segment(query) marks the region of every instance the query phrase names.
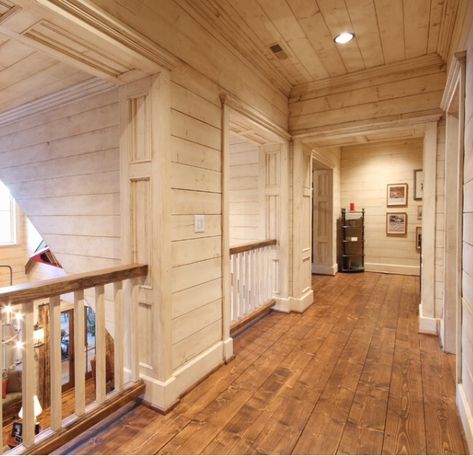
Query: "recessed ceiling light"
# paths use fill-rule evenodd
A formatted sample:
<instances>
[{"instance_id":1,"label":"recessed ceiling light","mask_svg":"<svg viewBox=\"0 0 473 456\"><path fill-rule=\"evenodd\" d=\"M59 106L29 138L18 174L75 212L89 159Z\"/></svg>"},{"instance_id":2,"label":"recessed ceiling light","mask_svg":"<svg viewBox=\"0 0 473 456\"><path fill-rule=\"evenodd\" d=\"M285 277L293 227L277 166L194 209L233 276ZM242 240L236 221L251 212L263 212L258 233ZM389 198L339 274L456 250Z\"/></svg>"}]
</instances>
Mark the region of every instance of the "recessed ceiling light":
<instances>
[{"instance_id":1,"label":"recessed ceiling light","mask_svg":"<svg viewBox=\"0 0 473 456\"><path fill-rule=\"evenodd\" d=\"M345 44L352 40L353 39L355 35L352 33L348 32L344 32L335 37L334 41L339 44Z\"/></svg>"}]
</instances>

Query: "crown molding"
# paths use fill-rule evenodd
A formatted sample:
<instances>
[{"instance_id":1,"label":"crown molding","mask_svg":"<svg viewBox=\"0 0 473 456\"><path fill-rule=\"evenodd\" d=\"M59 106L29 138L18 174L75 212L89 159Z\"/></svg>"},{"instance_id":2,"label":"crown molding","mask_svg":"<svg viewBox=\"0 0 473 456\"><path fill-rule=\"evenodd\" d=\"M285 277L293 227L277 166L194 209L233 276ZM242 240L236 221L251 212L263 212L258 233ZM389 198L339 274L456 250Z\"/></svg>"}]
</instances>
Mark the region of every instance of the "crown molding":
<instances>
[{"instance_id":1,"label":"crown molding","mask_svg":"<svg viewBox=\"0 0 473 456\"><path fill-rule=\"evenodd\" d=\"M327 140L332 138L335 139L357 135L365 135L369 133L395 131L400 129L411 128L437 122L442 118L442 112L439 108L422 114L417 113L403 117L402 119L397 118L389 119L381 119L377 121L373 121L353 122L347 125L324 127L314 128L292 133L294 139L301 139L305 142L308 142L319 139Z\"/></svg>"},{"instance_id":2,"label":"crown molding","mask_svg":"<svg viewBox=\"0 0 473 456\"><path fill-rule=\"evenodd\" d=\"M15 14L21 11L23 9L18 5L16 5L6 0L0 0L0 24L2 23L11 17Z\"/></svg>"},{"instance_id":3,"label":"crown molding","mask_svg":"<svg viewBox=\"0 0 473 456\"><path fill-rule=\"evenodd\" d=\"M429 68L435 69L437 71L441 71L445 70L445 63L439 55L435 53L419 57L413 58L352 73L307 83L297 85L291 90L290 101L294 101L305 94L314 92L325 89L334 89L351 85L369 80L373 80L390 75L397 74L401 75L409 71L414 71Z\"/></svg>"},{"instance_id":4,"label":"crown molding","mask_svg":"<svg viewBox=\"0 0 473 456\"><path fill-rule=\"evenodd\" d=\"M24 104L0 113L0 126L12 123L24 118L50 110L92 95L96 95L111 89L116 86L110 82L93 78L68 88Z\"/></svg>"},{"instance_id":5,"label":"crown molding","mask_svg":"<svg viewBox=\"0 0 473 456\"><path fill-rule=\"evenodd\" d=\"M444 92L442 98L441 103L441 107L443 111L448 111L449 108L455 93L456 88L460 80L462 72L463 72L466 64L466 51L462 51L455 54L454 58L451 64L447 75L447 79Z\"/></svg>"},{"instance_id":6,"label":"crown molding","mask_svg":"<svg viewBox=\"0 0 473 456\"><path fill-rule=\"evenodd\" d=\"M222 105L227 106L242 115L248 120L272 134L276 135L277 139L287 141L291 139L291 135L284 129L253 108L232 95L223 92L220 96Z\"/></svg>"},{"instance_id":7,"label":"crown molding","mask_svg":"<svg viewBox=\"0 0 473 456\"><path fill-rule=\"evenodd\" d=\"M178 62L172 54L163 49L154 42L87 0L34 0L40 5L81 27L90 33L91 31L98 38L102 39L118 48L122 51L144 60L153 65L170 70L174 69Z\"/></svg>"}]
</instances>

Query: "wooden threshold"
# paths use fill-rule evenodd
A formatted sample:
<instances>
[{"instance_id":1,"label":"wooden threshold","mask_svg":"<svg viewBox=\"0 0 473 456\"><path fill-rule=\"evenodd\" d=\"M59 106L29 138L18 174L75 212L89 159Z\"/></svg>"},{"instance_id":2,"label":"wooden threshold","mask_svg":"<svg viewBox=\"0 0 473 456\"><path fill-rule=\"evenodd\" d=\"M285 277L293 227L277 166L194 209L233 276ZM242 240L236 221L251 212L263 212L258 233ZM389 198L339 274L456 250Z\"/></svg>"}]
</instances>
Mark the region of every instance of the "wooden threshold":
<instances>
[{"instance_id":1,"label":"wooden threshold","mask_svg":"<svg viewBox=\"0 0 473 456\"><path fill-rule=\"evenodd\" d=\"M63 429L56 433L48 429L42 432L37 436L38 442L29 448L19 445L6 454L49 454L65 444L122 407L128 403L134 400L144 393L145 389L144 381L140 380L133 384L121 393L112 394L104 403L99 405L93 404L96 408L89 413L80 417L74 415L64 420L65 425Z\"/></svg>"},{"instance_id":2,"label":"wooden threshold","mask_svg":"<svg viewBox=\"0 0 473 456\"><path fill-rule=\"evenodd\" d=\"M271 300L253 312L249 314L240 320L231 325L230 330L230 334L232 337L241 332L245 328L253 322L261 318L271 311L271 309L276 303L275 299L271 299Z\"/></svg>"}]
</instances>

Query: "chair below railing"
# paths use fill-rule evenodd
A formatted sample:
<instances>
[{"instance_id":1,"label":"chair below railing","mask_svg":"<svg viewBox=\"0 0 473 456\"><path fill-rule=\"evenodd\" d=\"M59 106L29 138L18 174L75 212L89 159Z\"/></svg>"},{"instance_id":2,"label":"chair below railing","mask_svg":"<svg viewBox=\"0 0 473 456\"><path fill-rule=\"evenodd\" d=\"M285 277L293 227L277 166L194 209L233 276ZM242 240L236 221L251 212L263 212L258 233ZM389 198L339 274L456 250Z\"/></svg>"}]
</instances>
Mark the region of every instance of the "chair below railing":
<instances>
[{"instance_id":1,"label":"chair below railing","mask_svg":"<svg viewBox=\"0 0 473 456\"><path fill-rule=\"evenodd\" d=\"M22 444L13 450L16 453L46 453L47 441L70 430L77 421L82 427L82 431L88 418L93 417L96 421L101 409L109 405L112 399L121 395L126 396L132 390L138 391L137 386L139 381L138 342L137 313L139 285L149 271L146 265L133 264L88 273L71 275L56 279L24 284L0 289L0 303L3 308L0 318L9 319L12 308L17 308L21 312L22 378ZM35 435L35 412L34 407L37 382L35 364L33 332L35 300L49 300L50 381L51 385L50 428ZM63 419L62 398L61 323L60 296L73 292L74 300L74 342L75 414ZM95 376L95 402L86 406L85 388L86 366L85 352L84 291L93 288L96 315L95 328L96 361ZM106 389L106 340L105 317L105 289L108 285L112 289L114 305L114 390L108 395ZM0 449L3 448L3 432L0 432ZM3 350L0 350L0 365L3 365ZM2 421L2 402L0 398L0 424Z\"/></svg>"},{"instance_id":2,"label":"chair below railing","mask_svg":"<svg viewBox=\"0 0 473 456\"><path fill-rule=\"evenodd\" d=\"M274 305L273 296L274 271L273 264L273 254L277 244L277 240L266 240L230 248L231 295L231 327L232 331L242 326L243 323L251 319L265 309Z\"/></svg>"}]
</instances>

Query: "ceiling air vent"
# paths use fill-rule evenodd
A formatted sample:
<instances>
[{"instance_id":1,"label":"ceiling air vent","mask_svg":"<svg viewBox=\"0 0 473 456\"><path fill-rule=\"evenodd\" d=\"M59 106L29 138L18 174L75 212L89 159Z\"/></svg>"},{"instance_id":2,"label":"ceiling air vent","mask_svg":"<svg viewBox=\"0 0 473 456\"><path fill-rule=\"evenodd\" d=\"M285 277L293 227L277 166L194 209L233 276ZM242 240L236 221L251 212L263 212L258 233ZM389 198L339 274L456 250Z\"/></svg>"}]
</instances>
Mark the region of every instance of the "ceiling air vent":
<instances>
[{"instance_id":1,"label":"ceiling air vent","mask_svg":"<svg viewBox=\"0 0 473 456\"><path fill-rule=\"evenodd\" d=\"M285 52L279 44L275 44L271 46L270 47L271 51L275 54L277 58L283 60L288 58L287 54Z\"/></svg>"}]
</instances>

